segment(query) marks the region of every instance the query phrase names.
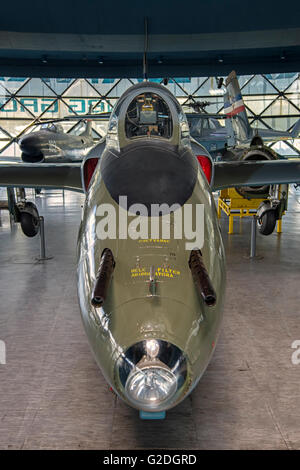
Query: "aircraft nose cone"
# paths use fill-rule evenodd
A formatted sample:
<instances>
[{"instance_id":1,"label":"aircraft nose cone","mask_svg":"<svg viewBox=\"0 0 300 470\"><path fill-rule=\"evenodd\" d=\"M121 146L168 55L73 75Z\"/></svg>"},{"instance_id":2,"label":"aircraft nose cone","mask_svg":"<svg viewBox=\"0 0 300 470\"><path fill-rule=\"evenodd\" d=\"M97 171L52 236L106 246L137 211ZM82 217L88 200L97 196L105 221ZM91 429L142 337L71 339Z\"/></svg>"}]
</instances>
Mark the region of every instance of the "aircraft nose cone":
<instances>
[{"instance_id":1,"label":"aircraft nose cone","mask_svg":"<svg viewBox=\"0 0 300 470\"><path fill-rule=\"evenodd\" d=\"M18 143L21 151L22 152L21 157L23 162L28 163L36 163L41 162L44 158L43 152L41 148L41 143L38 137L36 136L31 135L27 135L20 139Z\"/></svg>"},{"instance_id":2,"label":"aircraft nose cone","mask_svg":"<svg viewBox=\"0 0 300 470\"><path fill-rule=\"evenodd\" d=\"M39 150L38 145L38 141L36 137L34 136L23 136L19 141L19 145L22 152L29 154L35 154Z\"/></svg>"}]
</instances>

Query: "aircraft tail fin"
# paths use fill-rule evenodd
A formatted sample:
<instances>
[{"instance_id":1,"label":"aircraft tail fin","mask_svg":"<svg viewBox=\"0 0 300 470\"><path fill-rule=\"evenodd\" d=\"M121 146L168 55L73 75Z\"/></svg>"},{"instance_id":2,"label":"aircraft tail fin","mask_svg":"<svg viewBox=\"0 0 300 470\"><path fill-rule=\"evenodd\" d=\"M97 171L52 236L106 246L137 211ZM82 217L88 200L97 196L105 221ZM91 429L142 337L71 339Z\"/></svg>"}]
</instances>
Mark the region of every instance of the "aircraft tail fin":
<instances>
[{"instance_id":1,"label":"aircraft tail fin","mask_svg":"<svg viewBox=\"0 0 300 470\"><path fill-rule=\"evenodd\" d=\"M298 138L300 131L300 117L297 122L295 124L293 128L290 133L292 138L294 138L292 139Z\"/></svg>"},{"instance_id":2,"label":"aircraft tail fin","mask_svg":"<svg viewBox=\"0 0 300 470\"><path fill-rule=\"evenodd\" d=\"M86 122L86 126L85 131L81 134L87 136L91 136L92 134L92 121L91 119L87 119ZM88 112L89 115L92 114L93 107L92 104L90 104Z\"/></svg>"},{"instance_id":3,"label":"aircraft tail fin","mask_svg":"<svg viewBox=\"0 0 300 470\"><path fill-rule=\"evenodd\" d=\"M236 135L238 140L244 141L245 140L249 140L252 136L252 130L250 126L243 99L237 77L235 71L232 71L228 76L226 80L226 92L224 95L224 111L227 116L231 118L234 118Z\"/></svg>"}]
</instances>

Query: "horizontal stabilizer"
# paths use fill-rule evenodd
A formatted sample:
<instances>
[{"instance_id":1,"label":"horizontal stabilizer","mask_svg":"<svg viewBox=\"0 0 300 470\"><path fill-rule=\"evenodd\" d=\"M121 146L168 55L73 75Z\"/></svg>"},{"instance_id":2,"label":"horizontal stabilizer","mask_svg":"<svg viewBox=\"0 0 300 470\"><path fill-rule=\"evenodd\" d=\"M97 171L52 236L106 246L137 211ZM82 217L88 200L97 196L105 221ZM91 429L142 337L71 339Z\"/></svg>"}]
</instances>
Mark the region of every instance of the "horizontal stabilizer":
<instances>
[{"instance_id":1,"label":"horizontal stabilizer","mask_svg":"<svg viewBox=\"0 0 300 470\"><path fill-rule=\"evenodd\" d=\"M290 132L291 135L293 139L296 138L298 138L300 131L300 117L297 122L295 124Z\"/></svg>"}]
</instances>

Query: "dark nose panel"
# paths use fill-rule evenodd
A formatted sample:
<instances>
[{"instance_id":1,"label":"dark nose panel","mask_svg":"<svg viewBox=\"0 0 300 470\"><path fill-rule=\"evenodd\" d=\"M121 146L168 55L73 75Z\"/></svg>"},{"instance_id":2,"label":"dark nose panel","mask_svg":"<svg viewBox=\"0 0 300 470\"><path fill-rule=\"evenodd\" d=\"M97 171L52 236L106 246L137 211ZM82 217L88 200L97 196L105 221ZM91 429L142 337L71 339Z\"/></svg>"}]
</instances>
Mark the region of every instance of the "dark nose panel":
<instances>
[{"instance_id":1,"label":"dark nose panel","mask_svg":"<svg viewBox=\"0 0 300 470\"><path fill-rule=\"evenodd\" d=\"M21 157L24 162L32 162L34 163L43 160L43 156L41 152L41 148L40 143L37 137L35 136L25 136L19 140L19 145L22 152L22 156Z\"/></svg>"},{"instance_id":2,"label":"dark nose panel","mask_svg":"<svg viewBox=\"0 0 300 470\"><path fill-rule=\"evenodd\" d=\"M37 147L38 140L35 136L31 136L25 136L19 140L19 143L20 147L25 149L28 148L32 149Z\"/></svg>"},{"instance_id":3,"label":"dark nose panel","mask_svg":"<svg viewBox=\"0 0 300 470\"><path fill-rule=\"evenodd\" d=\"M106 148L101 159L101 173L106 186L113 199L119 203L119 196L127 196L127 207L135 203L142 203L150 209L151 204L161 204L166 203L170 205L177 203L182 205L188 200L192 193L197 179L197 160L191 151L186 147L179 148L164 142L147 142L143 141L128 145L119 154Z\"/></svg>"}]
</instances>

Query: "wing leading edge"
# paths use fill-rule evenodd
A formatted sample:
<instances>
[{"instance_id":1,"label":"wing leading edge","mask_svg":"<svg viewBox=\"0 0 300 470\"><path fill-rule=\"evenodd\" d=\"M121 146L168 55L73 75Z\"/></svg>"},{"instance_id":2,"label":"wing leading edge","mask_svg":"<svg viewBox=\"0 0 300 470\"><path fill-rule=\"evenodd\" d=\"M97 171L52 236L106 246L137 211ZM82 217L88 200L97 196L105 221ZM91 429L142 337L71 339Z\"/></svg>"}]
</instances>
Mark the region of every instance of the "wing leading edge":
<instances>
[{"instance_id":1,"label":"wing leading edge","mask_svg":"<svg viewBox=\"0 0 300 470\"><path fill-rule=\"evenodd\" d=\"M251 161L217 162L214 165L214 180L212 186L212 190L218 190L230 187L251 186L259 186L269 184L279 184L300 183L300 160L293 161L279 160L274 161Z\"/></svg>"},{"instance_id":2,"label":"wing leading edge","mask_svg":"<svg viewBox=\"0 0 300 470\"><path fill-rule=\"evenodd\" d=\"M17 164L0 164L0 186L9 187L47 188L56 189L65 189L82 192L81 171L81 163L71 163L65 164L61 163L57 164L48 164L44 163L40 164L26 164L19 163Z\"/></svg>"}]
</instances>

